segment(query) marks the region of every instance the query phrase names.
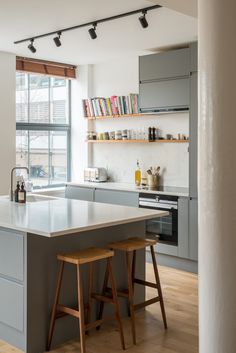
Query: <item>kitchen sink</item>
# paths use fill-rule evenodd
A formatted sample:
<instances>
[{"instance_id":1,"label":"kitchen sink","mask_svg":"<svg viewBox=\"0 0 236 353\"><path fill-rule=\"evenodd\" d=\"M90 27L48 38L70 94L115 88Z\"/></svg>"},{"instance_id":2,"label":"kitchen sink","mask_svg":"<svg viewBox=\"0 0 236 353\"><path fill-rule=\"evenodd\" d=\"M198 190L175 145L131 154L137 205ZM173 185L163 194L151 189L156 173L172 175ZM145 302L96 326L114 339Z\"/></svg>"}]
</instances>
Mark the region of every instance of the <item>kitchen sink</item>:
<instances>
[{"instance_id":1,"label":"kitchen sink","mask_svg":"<svg viewBox=\"0 0 236 353\"><path fill-rule=\"evenodd\" d=\"M32 194L28 194L26 197L26 201L30 203L32 202L36 202L47 201L57 199L57 197L48 196L44 195ZM8 195L4 196L2 196L1 195L0 200L1 198L7 200L5 199L9 200L10 199Z\"/></svg>"}]
</instances>

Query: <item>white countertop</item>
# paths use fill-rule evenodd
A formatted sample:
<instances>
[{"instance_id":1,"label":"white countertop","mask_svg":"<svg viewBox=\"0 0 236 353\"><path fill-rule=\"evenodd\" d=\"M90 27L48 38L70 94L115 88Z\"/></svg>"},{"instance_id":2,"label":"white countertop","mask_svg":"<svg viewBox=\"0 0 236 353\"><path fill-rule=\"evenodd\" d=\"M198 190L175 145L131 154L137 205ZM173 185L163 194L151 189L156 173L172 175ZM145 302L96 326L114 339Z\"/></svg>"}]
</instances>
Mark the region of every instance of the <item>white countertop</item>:
<instances>
[{"instance_id":1,"label":"white countertop","mask_svg":"<svg viewBox=\"0 0 236 353\"><path fill-rule=\"evenodd\" d=\"M20 204L12 202L2 196L0 199L0 227L36 234L47 237L51 237L80 232L85 231L138 221L155 218L167 215L169 212L144 209L100 203L75 200L60 198L62 199L54 199L48 198L48 200L33 202L28 202L25 204Z\"/></svg>"},{"instance_id":2,"label":"white countertop","mask_svg":"<svg viewBox=\"0 0 236 353\"><path fill-rule=\"evenodd\" d=\"M188 188L180 187L166 187L166 191L161 191L145 189L141 187L138 187L133 184L126 183L108 182L89 182L79 181L77 182L69 182L65 184L69 185L83 187L87 187L103 189L112 190L127 191L139 193L143 193L160 194L176 196L183 197L187 197L189 196L189 192Z\"/></svg>"}]
</instances>

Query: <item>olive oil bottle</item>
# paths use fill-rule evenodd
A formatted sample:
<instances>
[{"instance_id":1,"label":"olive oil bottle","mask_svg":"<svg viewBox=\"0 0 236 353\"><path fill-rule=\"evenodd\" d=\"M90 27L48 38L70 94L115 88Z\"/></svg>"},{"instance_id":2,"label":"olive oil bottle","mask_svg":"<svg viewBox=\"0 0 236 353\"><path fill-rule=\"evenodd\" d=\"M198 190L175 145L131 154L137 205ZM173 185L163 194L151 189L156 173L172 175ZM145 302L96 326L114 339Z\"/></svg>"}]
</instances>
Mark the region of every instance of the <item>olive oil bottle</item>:
<instances>
[{"instance_id":1,"label":"olive oil bottle","mask_svg":"<svg viewBox=\"0 0 236 353\"><path fill-rule=\"evenodd\" d=\"M139 160L137 160L137 166L135 172L135 182L136 186L140 186L141 182L141 172L139 162Z\"/></svg>"}]
</instances>

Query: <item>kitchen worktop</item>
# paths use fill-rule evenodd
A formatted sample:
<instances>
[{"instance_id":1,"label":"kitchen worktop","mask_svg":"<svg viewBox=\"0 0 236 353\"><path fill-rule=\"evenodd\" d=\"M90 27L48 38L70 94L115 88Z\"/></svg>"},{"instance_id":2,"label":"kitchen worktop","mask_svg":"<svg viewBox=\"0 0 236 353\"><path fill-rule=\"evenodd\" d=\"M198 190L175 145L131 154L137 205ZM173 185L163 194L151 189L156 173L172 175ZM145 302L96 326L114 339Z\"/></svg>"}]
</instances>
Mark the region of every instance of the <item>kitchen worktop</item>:
<instances>
[{"instance_id":1,"label":"kitchen worktop","mask_svg":"<svg viewBox=\"0 0 236 353\"><path fill-rule=\"evenodd\" d=\"M156 211L123 206L76 200L66 199L54 199L45 197L43 201L31 202L24 204L20 204L12 202L5 198L0 197L0 227L2 227L23 232L36 234L47 237L53 237L62 235L75 233L117 225L124 224L167 215L169 212Z\"/></svg>"},{"instance_id":2,"label":"kitchen worktop","mask_svg":"<svg viewBox=\"0 0 236 353\"><path fill-rule=\"evenodd\" d=\"M83 182L70 182L66 183L67 185L83 187L88 187L100 189L115 190L123 191L127 191L139 193L143 193L160 194L177 196L182 197L188 197L189 195L189 190L188 188L180 187L166 186L164 190L165 191L157 190L151 190L147 188L139 187L135 185L130 183L106 182L87 182L81 181Z\"/></svg>"}]
</instances>

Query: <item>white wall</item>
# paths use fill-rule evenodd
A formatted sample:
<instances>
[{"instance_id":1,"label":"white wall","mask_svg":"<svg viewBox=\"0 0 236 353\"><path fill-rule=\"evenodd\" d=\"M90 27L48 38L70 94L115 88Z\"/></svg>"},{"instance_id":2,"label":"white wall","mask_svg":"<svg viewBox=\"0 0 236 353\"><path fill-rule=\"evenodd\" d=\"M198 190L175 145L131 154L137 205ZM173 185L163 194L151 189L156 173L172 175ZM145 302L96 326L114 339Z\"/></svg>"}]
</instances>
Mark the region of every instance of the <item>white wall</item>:
<instances>
[{"instance_id":1,"label":"white wall","mask_svg":"<svg viewBox=\"0 0 236 353\"><path fill-rule=\"evenodd\" d=\"M15 166L15 157L16 153L15 144L15 133L16 129L15 124L15 72L16 62L15 55L7 53L0 52L0 78L1 76L0 85L0 152L0 163L1 167L0 184L0 194L6 194L9 192L10 182L10 172L11 168Z\"/></svg>"},{"instance_id":2,"label":"white wall","mask_svg":"<svg viewBox=\"0 0 236 353\"><path fill-rule=\"evenodd\" d=\"M120 182L134 182L134 172L136 165L136 160L139 159L142 167L145 170L151 166L160 165L163 173L163 178L162 183L171 186L188 186L188 144L174 144L170 143L164 144L157 143L153 144L135 144L96 144L92 146L92 153L88 163L92 166L107 167L112 180ZM91 96L103 96L107 97L113 95L126 95L130 93L138 93L139 88L138 75L138 56L133 57L127 57L111 62L107 62L94 65L92 73L92 87L90 91ZM189 135L189 113L173 114L156 115L140 118L135 118L115 120L103 120L94 122L94 129L99 132L123 129L139 129L154 126L161 129L163 136L167 133L171 133L177 137L178 133Z\"/></svg>"}]
</instances>

